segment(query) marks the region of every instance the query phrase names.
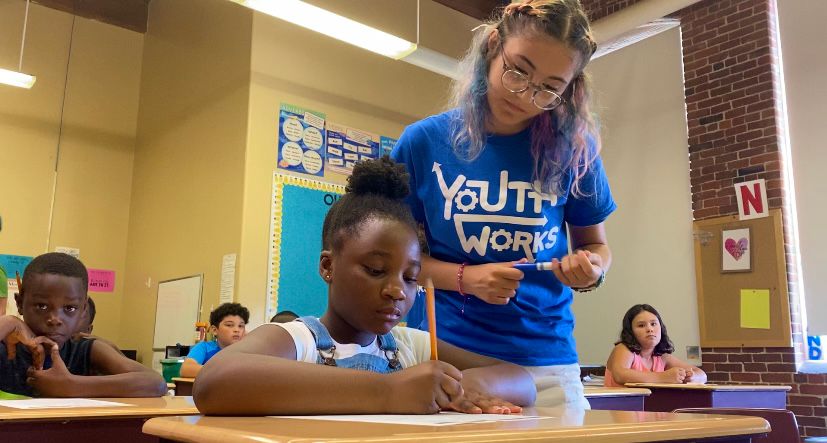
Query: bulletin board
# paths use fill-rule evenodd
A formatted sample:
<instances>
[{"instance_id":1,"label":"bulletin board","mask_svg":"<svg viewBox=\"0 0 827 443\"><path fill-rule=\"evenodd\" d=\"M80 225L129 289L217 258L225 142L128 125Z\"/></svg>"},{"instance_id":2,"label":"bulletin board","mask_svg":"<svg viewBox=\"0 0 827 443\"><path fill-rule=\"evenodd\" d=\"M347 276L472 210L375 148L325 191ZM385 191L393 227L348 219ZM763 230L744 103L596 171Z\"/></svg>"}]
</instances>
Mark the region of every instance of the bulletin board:
<instances>
[{"instance_id":1,"label":"bulletin board","mask_svg":"<svg viewBox=\"0 0 827 443\"><path fill-rule=\"evenodd\" d=\"M783 232L781 211L775 208L768 217L739 221L737 215L694 221L694 244L701 347L792 347ZM724 262L727 257L723 254L731 253L723 237L724 232L742 232L748 227L751 267L749 271L727 272ZM769 318L765 326L757 327L743 327L746 320L745 307L751 308L741 290L768 290L768 297L762 300L762 306L768 306Z\"/></svg>"},{"instance_id":2,"label":"bulletin board","mask_svg":"<svg viewBox=\"0 0 827 443\"><path fill-rule=\"evenodd\" d=\"M276 313L287 309L301 316L308 315L321 316L327 307L327 287L318 272L319 257L321 250L321 236L324 219L330 207L345 191L344 186L288 175L274 173L273 181L268 284L268 297L266 305L266 322Z\"/></svg>"},{"instance_id":3,"label":"bulletin board","mask_svg":"<svg viewBox=\"0 0 827 443\"><path fill-rule=\"evenodd\" d=\"M203 274L158 282L153 348L154 351L163 351L167 345L184 344L192 344L195 331L195 323L198 319L201 305Z\"/></svg>"}]
</instances>

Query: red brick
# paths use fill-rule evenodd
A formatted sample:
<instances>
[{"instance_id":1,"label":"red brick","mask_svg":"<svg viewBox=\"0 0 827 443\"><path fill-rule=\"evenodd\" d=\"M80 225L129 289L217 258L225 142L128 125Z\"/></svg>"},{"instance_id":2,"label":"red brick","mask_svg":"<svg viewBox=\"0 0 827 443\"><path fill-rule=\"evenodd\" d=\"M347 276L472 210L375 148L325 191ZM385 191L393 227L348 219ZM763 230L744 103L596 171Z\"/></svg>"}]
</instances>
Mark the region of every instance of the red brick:
<instances>
[{"instance_id":1,"label":"red brick","mask_svg":"<svg viewBox=\"0 0 827 443\"><path fill-rule=\"evenodd\" d=\"M781 354L771 353L766 354L757 354L753 355L754 361L759 362L782 362L782 358Z\"/></svg>"},{"instance_id":2,"label":"red brick","mask_svg":"<svg viewBox=\"0 0 827 443\"><path fill-rule=\"evenodd\" d=\"M807 380L809 383L813 383L815 384L819 383L824 384L822 383L827 383L827 375L823 374L808 374L807 376Z\"/></svg>"},{"instance_id":3,"label":"red brick","mask_svg":"<svg viewBox=\"0 0 827 443\"><path fill-rule=\"evenodd\" d=\"M788 404L793 405L818 406L824 406L823 400L819 397L806 395L788 395L787 400Z\"/></svg>"},{"instance_id":4,"label":"red brick","mask_svg":"<svg viewBox=\"0 0 827 443\"><path fill-rule=\"evenodd\" d=\"M827 428L807 427L806 426L803 436L807 437L826 436L827 436Z\"/></svg>"},{"instance_id":5,"label":"red brick","mask_svg":"<svg viewBox=\"0 0 827 443\"><path fill-rule=\"evenodd\" d=\"M792 373L796 372L796 368L795 364L785 363L768 363L767 368L768 372L787 372Z\"/></svg>"},{"instance_id":6,"label":"red brick","mask_svg":"<svg viewBox=\"0 0 827 443\"><path fill-rule=\"evenodd\" d=\"M786 373L762 373L761 376L761 381L769 383L775 383L792 384L793 380L792 374Z\"/></svg>"},{"instance_id":7,"label":"red brick","mask_svg":"<svg viewBox=\"0 0 827 443\"><path fill-rule=\"evenodd\" d=\"M707 371L704 369L707 375L708 382L730 382L730 376L728 373ZM817 405L821 405L820 401Z\"/></svg>"},{"instance_id":8,"label":"red brick","mask_svg":"<svg viewBox=\"0 0 827 443\"><path fill-rule=\"evenodd\" d=\"M787 410L788 409L793 412L797 416L813 416L814 407L808 406L788 406Z\"/></svg>"},{"instance_id":9,"label":"red brick","mask_svg":"<svg viewBox=\"0 0 827 443\"><path fill-rule=\"evenodd\" d=\"M764 363L744 363L744 371L751 372L760 372L764 373L767 371L766 364ZM792 379L791 375L790 377L790 381ZM762 375L766 375L768 374L764 374Z\"/></svg>"},{"instance_id":10,"label":"red brick","mask_svg":"<svg viewBox=\"0 0 827 443\"><path fill-rule=\"evenodd\" d=\"M815 384L803 384L799 386L801 394L827 395L827 385Z\"/></svg>"},{"instance_id":11,"label":"red brick","mask_svg":"<svg viewBox=\"0 0 827 443\"><path fill-rule=\"evenodd\" d=\"M708 353L702 353L701 359L704 363L727 362L727 354Z\"/></svg>"},{"instance_id":12,"label":"red brick","mask_svg":"<svg viewBox=\"0 0 827 443\"><path fill-rule=\"evenodd\" d=\"M797 422L798 420L799 425L817 427L823 427L827 424L824 417L806 417L802 416L797 418Z\"/></svg>"},{"instance_id":13,"label":"red brick","mask_svg":"<svg viewBox=\"0 0 827 443\"><path fill-rule=\"evenodd\" d=\"M761 375L754 373L733 373L729 376L731 376L732 381L741 382L761 382Z\"/></svg>"},{"instance_id":14,"label":"red brick","mask_svg":"<svg viewBox=\"0 0 827 443\"><path fill-rule=\"evenodd\" d=\"M729 364L725 363L717 363L715 365L716 371L723 372L743 372L742 364L738 363L733 363Z\"/></svg>"},{"instance_id":15,"label":"red brick","mask_svg":"<svg viewBox=\"0 0 827 443\"><path fill-rule=\"evenodd\" d=\"M752 362L753 360L752 355L750 354L729 354L728 358L730 362ZM734 165L729 167L743 167L747 165L745 165L741 166L736 166Z\"/></svg>"}]
</instances>

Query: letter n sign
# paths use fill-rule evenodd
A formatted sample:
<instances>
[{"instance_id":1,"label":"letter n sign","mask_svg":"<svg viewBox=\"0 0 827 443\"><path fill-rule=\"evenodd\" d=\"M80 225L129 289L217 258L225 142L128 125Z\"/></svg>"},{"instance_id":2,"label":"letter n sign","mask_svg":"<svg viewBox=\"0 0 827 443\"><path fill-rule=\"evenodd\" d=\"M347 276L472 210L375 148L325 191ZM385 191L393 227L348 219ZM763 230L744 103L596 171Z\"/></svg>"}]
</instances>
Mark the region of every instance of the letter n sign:
<instances>
[{"instance_id":1,"label":"letter n sign","mask_svg":"<svg viewBox=\"0 0 827 443\"><path fill-rule=\"evenodd\" d=\"M735 191L737 199L739 214L739 220L745 220L766 217L769 215L768 209L765 179L757 180L735 184Z\"/></svg>"}]
</instances>

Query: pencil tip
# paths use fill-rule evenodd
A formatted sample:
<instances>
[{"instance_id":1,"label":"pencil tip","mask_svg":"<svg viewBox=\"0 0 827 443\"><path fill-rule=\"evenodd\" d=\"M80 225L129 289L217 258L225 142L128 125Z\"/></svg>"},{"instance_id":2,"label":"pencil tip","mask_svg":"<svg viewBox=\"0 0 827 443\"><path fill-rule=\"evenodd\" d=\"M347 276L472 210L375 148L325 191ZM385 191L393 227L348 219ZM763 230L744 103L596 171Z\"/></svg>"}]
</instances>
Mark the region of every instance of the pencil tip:
<instances>
[{"instance_id":1,"label":"pencil tip","mask_svg":"<svg viewBox=\"0 0 827 443\"><path fill-rule=\"evenodd\" d=\"M426 279L426 287L429 288L434 288L432 280L430 277Z\"/></svg>"}]
</instances>

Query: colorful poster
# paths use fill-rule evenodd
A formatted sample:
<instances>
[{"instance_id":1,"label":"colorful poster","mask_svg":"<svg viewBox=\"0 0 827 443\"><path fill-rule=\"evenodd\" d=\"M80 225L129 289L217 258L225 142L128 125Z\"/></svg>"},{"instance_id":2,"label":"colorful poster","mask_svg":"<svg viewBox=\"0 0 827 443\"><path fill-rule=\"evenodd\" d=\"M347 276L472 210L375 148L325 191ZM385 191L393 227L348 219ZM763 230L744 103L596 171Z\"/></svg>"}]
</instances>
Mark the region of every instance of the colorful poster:
<instances>
[{"instance_id":1,"label":"colorful poster","mask_svg":"<svg viewBox=\"0 0 827 443\"><path fill-rule=\"evenodd\" d=\"M390 155L393 148L398 140L394 138L383 136L381 136L380 139L381 152L381 156Z\"/></svg>"},{"instance_id":2,"label":"colorful poster","mask_svg":"<svg viewBox=\"0 0 827 443\"><path fill-rule=\"evenodd\" d=\"M352 171L354 164L360 160L375 159L380 156L380 137L376 134L363 131L343 125L332 123L327 123L327 146L326 150L327 162L327 168L332 171L349 175Z\"/></svg>"},{"instance_id":3,"label":"colorful poster","mask_svg":"<svg viewBox=\"0 0 827 443\"><path fill-rule=\"evenodd\" d=\"M343 186L292 176L282 175L275 172L273 179L272 202L270 225L270 239L268 295L265 316L266 321L278 312L286 310L292 311L301 316L307 315L320 316L324 313L327 306L327 286L318 273L319 254L321 249L320 237L325 216L330 207L344 192Z\"/></svg>"},{"instance_id":4,"label":"colorful poster","mask_svg":"<svg viewBox=\"0 0 827 443\"><path fill-rule=\"evenodd\" d=\"M88 271L89 280L88 287L89 292L113 292L115 284L115 271L111 270L90 269Z\"/></svg>"},{"instance_id":5,"label":"colorful poster","mask_svg":"<svg viewBox=\"0 0 827 443\"><path fill-rule=\"evenodd\" d=\"M278 141L278 168L318 176L324 176L324 161L325 153L323 149L324 144L325 114L304 109L297 106L282 103L280 107Z\"/></svg>"},{"instance_id":6,"label":"colorful poster","mask_svg":"<svg viewBox=\"0 0 827 443\"><path fill-rule=\"evenodd\" d=\"M32 261L33 257L12 255L0 255L0 268L2 268L9 279L15 279L18 272L22 279L26 266Z\"/></svg>"}]
</instances>

